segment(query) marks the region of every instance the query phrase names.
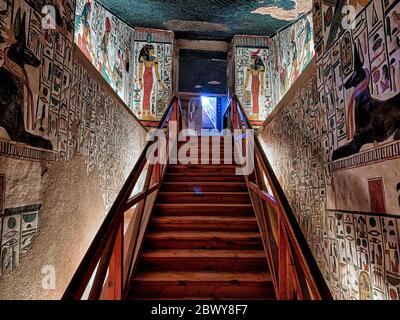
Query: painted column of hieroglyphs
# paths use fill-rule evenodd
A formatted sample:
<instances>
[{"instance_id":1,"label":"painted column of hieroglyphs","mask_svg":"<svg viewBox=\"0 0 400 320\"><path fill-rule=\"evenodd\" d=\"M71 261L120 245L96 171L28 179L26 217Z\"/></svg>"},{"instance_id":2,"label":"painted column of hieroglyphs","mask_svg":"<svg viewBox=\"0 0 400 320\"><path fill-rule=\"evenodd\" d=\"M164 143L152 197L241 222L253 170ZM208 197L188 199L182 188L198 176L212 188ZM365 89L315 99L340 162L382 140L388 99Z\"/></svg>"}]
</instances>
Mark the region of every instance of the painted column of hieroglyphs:
<instances>
[{"instance_id":1,"label":"painted column of hieroglyphs","mask_svg":"<svg viewBox=\"0 0 400 320\"><path fill-rule=\"evenodd\" d=\"M74 58L74 22L75 0L37 1L9 0L0 2L0 249L0 273L5 273L17 267L22 253L26 253L39 228L39 214L42 206L43 182L44 173L56 161L67 161L73 159L74 154L85 154L88 175L96 166L100 173L101 189L105 209L109 207L134 164L144 145L145 131L120 101L95 80L94 76L86 71L79 59ZM43 19L49 11L42 12L44 5L52 5L55 10L56 29L43 28Z\"/></svg>"},{"instance_id":2,"label":"painted column of hieroglyphs","mask_svg":"<svg viewBox=\"0 0 400 320\"><path fill-rule=\"evenodd\" d=\"M311 14L307 14L295 22L290 26L280 31L274 37L234 36L235 66L235 83L236 93L240 99L250 119L256 121L261 121L265 120L299 75L304 69L313 57L314 53L312 18Z\"/></svg>"},{"instance_id":3,"label":"painted column of hieroglyphs","mask_svg":"<svg viewBox=\"0 0 400 320\"><path fill-rule=\"evenodd\" d=\"M398 25L400 14L400 1L354 1L357 16L351 28L342 23L344 1L319 1L314 1L314 26L316 49L316 68L313 79L306 82L288 105L284 106L261 134L265 147L316 258L335 298L340 299L400 299L400 253L399 249L400 215L400 86L400 41Z\"/></svg>"},{"instance_id":4,"label":"painted column of hieroglyphs","mask_svg":"<svg viewBox=\"0 0 400 320\"><path fill-rule=\"evenodd\" d=\"M82 51L139 119L148 120L156 120L161 118L164 110L169 104L172 93L172 57L174 36L172 32L138 28L135 30L104 9L101 5L91 0L78 0L75 21L75 41Z\"/></svg>"}]
</instances>

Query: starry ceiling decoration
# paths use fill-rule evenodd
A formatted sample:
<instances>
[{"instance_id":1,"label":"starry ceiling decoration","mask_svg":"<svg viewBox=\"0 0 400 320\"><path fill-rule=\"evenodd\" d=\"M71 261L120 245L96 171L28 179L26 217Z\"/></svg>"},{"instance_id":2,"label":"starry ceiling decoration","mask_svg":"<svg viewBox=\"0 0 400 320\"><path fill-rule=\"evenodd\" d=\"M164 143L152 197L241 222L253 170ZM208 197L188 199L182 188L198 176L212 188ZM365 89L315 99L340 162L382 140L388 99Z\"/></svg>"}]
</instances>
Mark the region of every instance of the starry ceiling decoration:
<instances>
[{"instance_id":1,"label":"starry ceiling decoration","mask_svg":"<svg viewBox=\"0 0 400 320\"><path fill-rule=\"evenodd\" d=\"M289 24L301 15L311 10L312 0L202 0L98 0L103 6L129 24L133 26L171 30L175 32L177 38L230 40L235 34L260 35L269 36Z\"/></svg>"}]
</instances>

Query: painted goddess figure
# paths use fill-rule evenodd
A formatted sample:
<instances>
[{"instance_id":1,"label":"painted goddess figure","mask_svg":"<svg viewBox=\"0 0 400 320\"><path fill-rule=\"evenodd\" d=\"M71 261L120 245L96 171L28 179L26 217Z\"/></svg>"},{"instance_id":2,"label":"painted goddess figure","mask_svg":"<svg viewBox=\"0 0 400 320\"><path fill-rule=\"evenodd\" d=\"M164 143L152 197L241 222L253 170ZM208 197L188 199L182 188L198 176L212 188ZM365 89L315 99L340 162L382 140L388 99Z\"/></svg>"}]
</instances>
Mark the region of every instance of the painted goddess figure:
<instances>
[{"instance_id":1,"label":"painted goddess figure","mask_svg":"<svg viewBox=\"0 0 400 320\"><path fill-rule=\"evenodd\" d=\"M251 75L251 93L252 111L250 117L251 119L256 120L259 118L260 108L259 102L260 96L264 93L265 65L262 59L259 55L260 49L259 50L252 52L250 57L250 61L247 67L245 80L244 87L244 91L248 98L251 94L247 91ZM245 100L251 100L247 99Z\"/></svg>"},{"instance_id":2,"label":"painted goddess figure","mask_svg":"<svg viewBox=\"0 0 400 320\"><path fill-rule=\"evenodd\" d=\"M165 89L160 77L159 68L159 59L155 55L155 49L151 42L151 36L148 37L148 42L141 50L139 54L139 82L140 88L143 92L142 109L142 120L156 120L156 116L152 113L151 106L151 99L153 88L154 82L154 78L153 69L161 90Z\"/></svg>"}]
</instances>

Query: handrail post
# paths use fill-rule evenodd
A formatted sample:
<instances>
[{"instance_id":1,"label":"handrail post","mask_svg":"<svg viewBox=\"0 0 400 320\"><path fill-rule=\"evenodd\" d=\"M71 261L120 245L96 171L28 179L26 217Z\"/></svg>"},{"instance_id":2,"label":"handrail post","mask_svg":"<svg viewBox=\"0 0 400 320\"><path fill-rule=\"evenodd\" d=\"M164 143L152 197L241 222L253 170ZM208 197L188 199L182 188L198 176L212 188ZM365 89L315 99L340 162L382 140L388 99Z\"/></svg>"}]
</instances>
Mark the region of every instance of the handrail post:
<instances>
[{"instance_id":1,"label":"handrail post","mask_svg":"<svg viewBox=\"0 0 400 320\"><path fill-rule=\"evenodd\" d=\"M122 219L119 228L114 249L110 266L109 278L111 289L113 289L113 293L112 300L122 300L123 280L123 246L124 236L123 238L124 230L124 219ZM113 269L113 272L110 270Z\"/></svg>"},{"instance_id":2,"label":"handrail post","mask_svg":"<svg viewBox=\"0 0 400 320\"><path fill-rule=\"evenodd\" d=\"M287 279L288 275L287 260L287 253L288 249L286 241L286 237L281 215L281 210L278 210L279 214L278 223L278 232L279 236L278 241L278 267L279 273L278 277L279 299L282 300L288 300L288 286Z\"/></svg>"}]
</instances>

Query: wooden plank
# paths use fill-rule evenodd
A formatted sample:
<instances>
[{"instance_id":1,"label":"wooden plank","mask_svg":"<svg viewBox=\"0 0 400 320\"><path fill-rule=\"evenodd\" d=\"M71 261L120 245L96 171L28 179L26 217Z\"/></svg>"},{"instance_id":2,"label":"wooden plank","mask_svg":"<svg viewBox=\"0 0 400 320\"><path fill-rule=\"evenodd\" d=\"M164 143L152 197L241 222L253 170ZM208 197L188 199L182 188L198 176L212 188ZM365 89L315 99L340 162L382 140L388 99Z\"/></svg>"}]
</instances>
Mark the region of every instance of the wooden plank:
<instances>
[{"instance_id":1,"label":"wooden plank","mask_svg":"<svg viewBox=\"0 0 400 320\"><path fill-rule=\"evenodd\" d=\"M194 181L207 182L209 181L214 182L222 181L233 182L243 182L244 180L243 176L222 173L217 175L212 173L192 173L186 172L188 173L167 173L165 176L165 181L169 182L173 182L177 181L186 182Z\"/></svg>"},{"instance_id":2,"label":"wooden plank","mask_svg":"<svg viewBox=\"0 0 400 320\"><path fill-rule=\"evenodd\" d=\"M251 203L249 195L247 192L199 192L160 192L158 200L159 203L192 203L190 204L199 203L207 203L211 205L216 203L223 204L242 204Z\"/></svg>"},{"instance_id":3,"label":"wooden plank","mask_svg":"<svg viewBox=\"0 0 400 320\"><path fill-rule=\"evenodd\" d=\"M244 216L242 215L250 216L254 216L253 210L253 206L250 204L212 204L214 205L206 204L163 204L157 203L155 206L155 213L159 215L173 215L177 216L188 215L214 215Z\"/></svg>"},{"instance_id":4,"label":"wooden plank","mask_svg":"<svg viewBox=\"0 0 400 320\"><path fill-rule=\"evenodd\" d=\"M156 250L149 250L142 253L141 260L138 271L186 271L197 272L204 271L223 272L227 271L227 265L230 272L264 272L268 270L264 252L261 250L201 250L185 249L181 250L171 249L160 249Z\"/></svg>"},{"instance_id":5,"label":"wooden plank","mask_svg":"<svg viewBox=\"0 0 400 320\"><path fill-rule=\"evenodd\" d=\"M222 282L230 282L235 286L235 282L242 283L247 283L253 285L265 284L267 282L271 282L271 276L269 272L257 272L249 273L240 272L236 273L228 272L143 272L135 275L132 281L143 282L147 284L159 284L163 282L169 285L178 285L183 282L186 284L202 282L206 282L210 284L218 284Z\"/></svg>"},{"instance_id":6,"label":"wooden plank","mask_svg":"<svg viewBox=\"0 0 400 320\"><path fill-rule=\"evenodd\" d=\"M221 232L199 231L167 231L163 232L149 232L146 237L146 248L151 249L155 248L162 249L162 248L169 249L228 249L236 249L240 250L249 249L258 249L262 248L262 244L260 234L256 232Z\"/></svg>"},{"instance_id":7,"label":"wooden plank","mask_svg":"<svg viewBox=\"0 0 400 320\"><path fill-rule=\"evenodd\" d=\"M213 181L207 182L199 182L189 181L187 182L164 182L161 187L161 192L167 191L176 192L192 192L196 191L205 192L247 192L247 186L245 182L229 182L223 181L211 182Z\"/></svg>"},{"instance_id":8,"label":"wooden plank","mask_svg":"<svg viewBox=\"0 0 400 320\"><path fill-rule=\"evenodd\" d=\"M257 221L255 217L246 217L212 216L165 216L167 217L159 216L153 216L151 223L151 230L170 231L177 231L181 230L192 231L201 230L218 231L226 231L230 230L235 231L251 231L256 232L258 229Z\"/></svg>"}]
</instances>

